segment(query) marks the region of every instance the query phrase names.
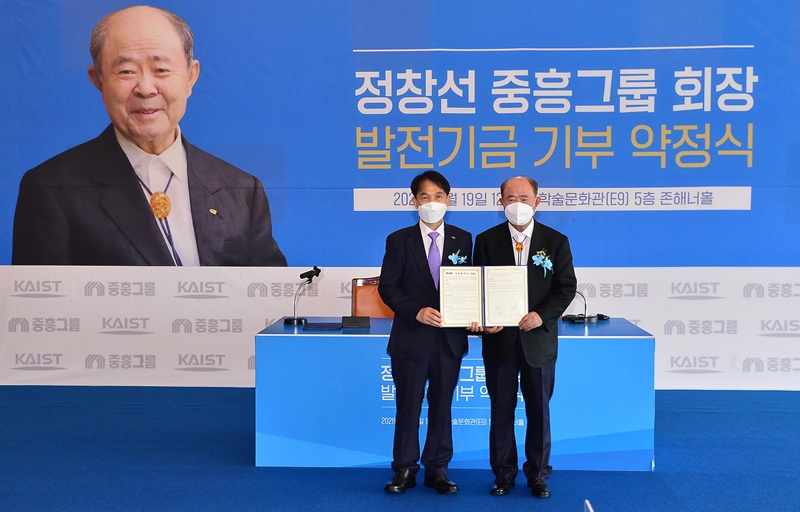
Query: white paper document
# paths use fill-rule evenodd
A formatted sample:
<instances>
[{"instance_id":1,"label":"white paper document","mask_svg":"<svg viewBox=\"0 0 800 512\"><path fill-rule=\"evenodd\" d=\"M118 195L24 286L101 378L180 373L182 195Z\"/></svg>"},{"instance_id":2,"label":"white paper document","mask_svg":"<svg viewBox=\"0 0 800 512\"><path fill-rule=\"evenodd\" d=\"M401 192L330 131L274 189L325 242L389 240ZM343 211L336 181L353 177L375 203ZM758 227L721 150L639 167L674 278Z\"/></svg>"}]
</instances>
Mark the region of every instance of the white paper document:
<instances>
[{"instance_id":1,"label":"white paper document","mask_svg":"<svg viewBox=\"0 0 800 512\"><path fill-rule=\"evenodd\" d=\"M488 326L516 326L520 320L527 312L527 266L496 266L486 267L446 266L440 268L440 309L445 327L467 327L473 322Z\"/></svg>"},{"instance_id":2,"label":"white paper document","mask_svg":"<svg viewBox=\"0 0 800 512\"><path fill-rule=\"evenodd\" d=\"M442 266L440 270L440 305L443 327L467 327L473 322L483 323L483 276L481 267L451 266Z\"/></svg>"},{"instance_id":3,"label":"white paper document","mask_svg":"<svg viewBox=\"0 0 800 512\"><path fill-rule=\"evenodd\" d=\"M484 326L517 326L519 322L528 311L527 266L490 266L484 267L485 307L484 316Z\"/></svg>"}]
</instances>

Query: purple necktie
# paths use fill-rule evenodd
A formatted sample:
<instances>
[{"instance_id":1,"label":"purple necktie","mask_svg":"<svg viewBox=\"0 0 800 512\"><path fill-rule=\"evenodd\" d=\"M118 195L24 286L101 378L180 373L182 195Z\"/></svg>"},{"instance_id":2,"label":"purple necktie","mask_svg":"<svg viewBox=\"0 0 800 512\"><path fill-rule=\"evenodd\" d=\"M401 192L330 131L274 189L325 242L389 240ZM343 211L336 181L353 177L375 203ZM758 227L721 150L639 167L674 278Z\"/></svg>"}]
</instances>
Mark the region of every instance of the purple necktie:
<instances>
[{"instance_id":1,"label":"purple necktie","mask_svg":"<svg viewBox=\"0 0 800 512\"><path fill-rule=\"evenodd\" d=\"M428 259L429 267L437 290L439 285L439 271L441 263L441 258L439 249L436 243L439 233L434 231L428 234L428 235L432 240L428 255Z\"/></svg>"}]
</instances>

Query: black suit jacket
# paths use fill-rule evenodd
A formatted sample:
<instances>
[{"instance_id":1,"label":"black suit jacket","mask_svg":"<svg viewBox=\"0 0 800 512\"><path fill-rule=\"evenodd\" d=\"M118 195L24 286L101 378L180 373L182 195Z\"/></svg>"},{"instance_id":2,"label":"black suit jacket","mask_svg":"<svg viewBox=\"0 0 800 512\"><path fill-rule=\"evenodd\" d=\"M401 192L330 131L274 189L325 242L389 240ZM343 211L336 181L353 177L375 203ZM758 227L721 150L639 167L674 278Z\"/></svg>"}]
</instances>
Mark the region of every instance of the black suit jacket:
<instances>
[{"instance_id":1,"label":"black suit jacket","mask_svg":"<svg viewBox=\"0 0 800 512\"><path fill-rule=\"evenodd\" d=\"M117 142L113 127L109 126L100 136L58 155L26 173L21 181L14 222L12 264L45 265L153 265L170 266L174 263L130 162ZM255 177L189 144L184 137L183 142L187 158L189 192L193 225L201 266L286 266L287 262L273 237L269 204L261 182Z\"/></svg>"},{"instance_id":2,"label":"black suit jacket","mask_svg":"<svg viewBox=\"0 0 800 512\"><path fill-rule=\"evenodd\" d=\"M383 300L395 313L387 350L392 356L404 359L424 360L431 351L438 329L421 323L416 320L417 313L426 306L440 311L439 293L431 275L419 224L391 233L387 238L385 254L380 275L379 292ZM471 265L472 238L470 233L457 227L445 223L444 230L443 257L442 266L452 266L453 262L448 257L453 254L466 257L465 265ZM454 356L461 357L468 352L467 331L463 328L443 328Z\"/></svg>"},{"instance_id":3,"label":"black suit jacket","mask_svg":"<svg viewBox=\"0 0 800 512\"><path fill-rule=\"evenodd\" d=\"M537 312L543 321L542 326L527 332L515 327L506 327L497 334L483 334L483 356L486 361L501 364L507 360L512 350L518 332L526 360L532 367L541 367L556 361L558 345L557 321L575 297L577 283L573 265L573 260L567 237L555 230L537 222L532 235L528 260L528 310ZM505 222L476 236L474 264L479 266L516 265L516 258L508 223ZM533 265L532 256L543 249L553 263L553 269L545 273L543 267Z\"/></svg>"}]
</instances>

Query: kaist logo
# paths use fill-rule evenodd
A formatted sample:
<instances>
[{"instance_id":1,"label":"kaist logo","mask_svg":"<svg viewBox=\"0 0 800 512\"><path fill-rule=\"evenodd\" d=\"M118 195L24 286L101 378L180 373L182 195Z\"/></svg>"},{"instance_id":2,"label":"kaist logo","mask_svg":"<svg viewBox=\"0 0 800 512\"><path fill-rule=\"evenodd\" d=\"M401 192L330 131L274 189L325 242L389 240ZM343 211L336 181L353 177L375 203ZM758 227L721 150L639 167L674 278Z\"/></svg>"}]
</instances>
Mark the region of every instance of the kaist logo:
<instances>
[{"instance_id":1,"label":"kaist logo","mask_svg":"<svg viewBox=\"0 0 800 512\"><path fill-rule=\"evenodd\" d=\"M175 295L176 298L197 299L211 299L228 298L228 295L222 295L225 282L184 281L177 283L178 295Z\"/></svg>"},{"instance_id":2,"label":"kaist logo","mask_svg":"<svg viewBox=\"0 0 800 512\"><path fill-rule=\"evenodd\" d=\"M758 336L773 337L800 337L800 320L794 319L785 319L765 320L761 319L761 332Z\"/></svg>"},{"instance_id":3,"label":"kaist logo","mask_svg":"<svg viewBox=\"0 0 800 512\"><path fill-rule=\"evenodd\" d=\"M336 297L338 299L342 299L350 301L352 300L352 281L345 282L340 282L340 293L343 294Z\"/></svg>"},{"instance_id":4,"label":"kaist logo","mask_svg":"<svg viewBox=\"0 0 800 512\"><path fill-rule=\"evenodd\" d=\"M154 333L146 330L150 318L135 317L102 317L102 330L98 332L102 334L119 335L147 335Z\"/></svg>"},{"instance_id":5,"label":"kaist logo","mask_svg":"<svg viewBox=\"0 0 800 512\"><path fill-rule=\"evenodd\" d=\"M722 299L722 296L717 295L720 282L673 282L671 285L671 292L673 295L667 298L671 299L688 300L703 300Z\"/></svg>"},{"instance_id":6,"label":"kaist logo","mask_svg":"<svg viewBox=\"0 0 800 512\"><path fill-rule=\"evenodd\" d=\"M15 367L10 368L14 370L39 371L65 370L66 368L60 366L60 360L63 354L43 353L36 354L34 353L15 353Z\"/></svg>"},{"instance_id":7,"label":"kaist logo","mask_svg":"<svg viewBox=\"0 0 800 512\"><path fill-rule=\"evenodd\" d=\"M697 374L720 373L724 370L719 370L716 365L719 358L718 356L670 356L670 370L667 372L674 373Z\"/></svg>"},{"instance_id":8,"label":"kaist logo","mask_svg":"<svg viewBox=\"0 0 800 512\"><path fill-rule=\"evenodd\" d=\"M229 369L222 366L225 355L219 354L178 354L178 366L175 370L181 371L204 372L229 371Z\"/></svg>"},{"instance_id":9,"label":"kaist logo","mask_svg":"<svg viewBox=\"0 0 800 512\"><path fill-rule=\"evenodd\" d=\"M14 293L10 296L24 298L52 298L65 297L66 295L60 294L59 289L62 281L41 280L43 281L23 280L18 281L14 280Z\"/></svg>"}]
</instances>

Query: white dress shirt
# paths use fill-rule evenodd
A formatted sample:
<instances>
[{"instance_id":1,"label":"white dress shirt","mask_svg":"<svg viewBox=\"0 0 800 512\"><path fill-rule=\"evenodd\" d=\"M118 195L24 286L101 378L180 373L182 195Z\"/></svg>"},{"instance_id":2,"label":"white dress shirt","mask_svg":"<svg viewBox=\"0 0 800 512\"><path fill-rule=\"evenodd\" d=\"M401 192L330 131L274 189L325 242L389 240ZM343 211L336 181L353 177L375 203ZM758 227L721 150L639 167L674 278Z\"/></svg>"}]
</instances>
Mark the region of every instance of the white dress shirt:
<instances>
[{"instance_id":1,"label":"white dress shirt","mask_svg":"<svg viewBox=\"0 0 800 512\"><path fill-rule=\"evenodd\" d=\"M179 126L178 135L174 143L166 150L159 155L149 154L124 137L120 132L115 129L117 140L128 158L138 177L152 192L163 191L169 181L170 175L174 175L167 191L171 204L171 211L167 219L176 250L184 266L200 266L199 257L192 218L188 182L187 160ZM162 227L162 236L171 255L172 251L165 231ZM141 188L149 204L150 195L144 187Z\"/></svg>"},{"instance_id":2,"label":"white dress shirt","mask_svg":"<svg viewBox=\"0 0 800 512\"><path fill-rule=\"evenodd\" d=\"M428 234L434 231L423 222L421 220L419 224L427 258L429 254L432 240ZM443 252L444 238L444 225L443 221L435 231L439 234L436 240L436 244L439 250L440 258L440 264L444 256Z\"/></svg>"},{"instance_id":3,"label":"white dress shirt","mask_svg":"<svg viewBox=\"0 0 800 512\"><path fill-rule=\"evenodd\" d=\"M519 231L509 223L508 224L512 239L512 246L515 259L515 264L520 265L527 265L528 260L530 253L530 241L533 233L535 222L533 219L528 226L523 231ZM516 250L516 243L521 240L523 244L523 250L521 254Z\"/></svg>"}]
</instances>

